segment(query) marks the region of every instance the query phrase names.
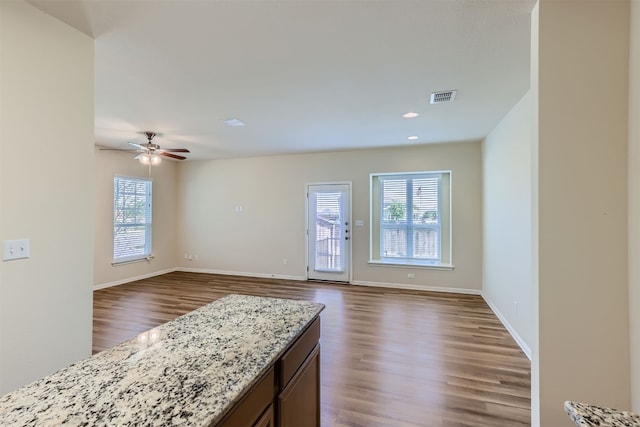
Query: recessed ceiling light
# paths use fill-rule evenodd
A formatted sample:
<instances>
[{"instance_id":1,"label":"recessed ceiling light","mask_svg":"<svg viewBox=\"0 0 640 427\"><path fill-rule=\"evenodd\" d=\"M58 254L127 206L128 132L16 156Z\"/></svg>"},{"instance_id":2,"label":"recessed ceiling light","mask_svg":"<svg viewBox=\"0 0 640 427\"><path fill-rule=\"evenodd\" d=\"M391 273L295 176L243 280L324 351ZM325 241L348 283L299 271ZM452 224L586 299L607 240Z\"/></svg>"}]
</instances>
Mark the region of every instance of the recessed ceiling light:
<instances>
[{"instance_id":1,"label":"recessed ceiling light","mask_svg":"<svg viewBox=\"0 0 640 427\"><path fill-rule=\"evenodd\" d=\"M224 120L224 123L230 126L235 127L245 126L247 124L242 121L236 118L232 118Z\"/></svg>"},{"instance_id":2,"label":"recessed ceiling light","mask_svg":"<svg viewBox=\"0 0 640 427\"><path fill-rule=\"evenodd\" d=\"M413 135L415 136L409 136L408 139L411 140L416 140L420 137Z\"/></svg>"},{"instance_id":3,"label":"recessed ceiling light","mask_svg":"<svg viewBox=\"0 0 640 427\"><path fill-rule=\"evenodd\" d=\"M419 114L415 112L408 112L404 114L403 117L409 119L414 118L419 116Z\"/></svg>"}]
</instances>

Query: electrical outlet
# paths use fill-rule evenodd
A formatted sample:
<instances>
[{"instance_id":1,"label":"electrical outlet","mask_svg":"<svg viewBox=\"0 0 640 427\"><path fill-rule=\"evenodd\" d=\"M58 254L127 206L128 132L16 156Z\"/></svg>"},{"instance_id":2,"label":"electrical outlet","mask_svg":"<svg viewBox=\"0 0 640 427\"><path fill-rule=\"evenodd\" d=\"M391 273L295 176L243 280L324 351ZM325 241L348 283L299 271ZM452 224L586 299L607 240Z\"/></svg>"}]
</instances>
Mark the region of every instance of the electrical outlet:
<instances>
[{"instance_id":1,"label":"electrical outlet","mask_svg":"<svg viewBox=\"0 0 640 427\"><path fill-rule=\"evenodd\" d=\"M411 273L407 274L408 279L415 279L415 275L416 274Z\"/></svg>"},{"instance_id":2,"label":"electrical outlet","mask_svg":"<svg viewBox=\"0 0 640 427\"><path fill-rule=\"evenodd\" d=\"M287 265L288 263L288 262L287 258L284 258L283 261L283 265Z\"/></svg>"}]
</instances>

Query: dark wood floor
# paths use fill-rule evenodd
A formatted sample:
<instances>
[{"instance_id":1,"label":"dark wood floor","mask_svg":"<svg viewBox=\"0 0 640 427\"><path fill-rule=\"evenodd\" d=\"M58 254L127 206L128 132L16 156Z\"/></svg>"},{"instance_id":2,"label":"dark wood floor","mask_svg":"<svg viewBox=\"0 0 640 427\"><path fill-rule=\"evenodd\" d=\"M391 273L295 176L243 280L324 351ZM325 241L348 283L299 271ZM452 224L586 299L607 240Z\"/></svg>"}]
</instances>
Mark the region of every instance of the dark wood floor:
<instances>
[{"instance_id":1,"label":"dark wood floor","mask_svg":"<svg viewBox=\"0 0 640 427\"><path fill-rule=\"evenodd\" d=\"M149 329L230 293L234 293L314 300L326 304L322 316L321 360L322 426L374 427L445 426L510 426L530 424L530 362L480 296L358 287L347 285L176 272L94 292L94 353L106 349Z\"/></svg>"}]
</instances>

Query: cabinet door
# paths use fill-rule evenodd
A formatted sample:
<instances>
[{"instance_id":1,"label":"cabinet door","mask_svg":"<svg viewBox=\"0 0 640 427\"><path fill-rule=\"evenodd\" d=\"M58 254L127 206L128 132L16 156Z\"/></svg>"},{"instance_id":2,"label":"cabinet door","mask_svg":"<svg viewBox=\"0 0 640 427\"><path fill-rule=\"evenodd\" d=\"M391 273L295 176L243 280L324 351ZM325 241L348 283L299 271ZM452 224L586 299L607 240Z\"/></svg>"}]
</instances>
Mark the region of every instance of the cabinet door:
<instances>
[{"instance_id":1,"label":"cabinet door","mask_svg":"<svg viewBox=\"0 0 640 427\"><path fill-rule=\"evenodd\" d=\"M320 363L319 352L320 348L318 343L303 363L290 382L278 396L278 408L277 415L279 427L320 427Z\"/></svg>"},{"instance_id":2,"label":"cabinet door","mask_svg":"<svg viewBox=\"0 0 640 427\"><path fill-rule=\"evenodd\" d=\"M275 427L274 415L273 410L273 405L269 405L269 406L265 411L258 421L255 423L253 427Z\"/></svg>"}]
</instances>

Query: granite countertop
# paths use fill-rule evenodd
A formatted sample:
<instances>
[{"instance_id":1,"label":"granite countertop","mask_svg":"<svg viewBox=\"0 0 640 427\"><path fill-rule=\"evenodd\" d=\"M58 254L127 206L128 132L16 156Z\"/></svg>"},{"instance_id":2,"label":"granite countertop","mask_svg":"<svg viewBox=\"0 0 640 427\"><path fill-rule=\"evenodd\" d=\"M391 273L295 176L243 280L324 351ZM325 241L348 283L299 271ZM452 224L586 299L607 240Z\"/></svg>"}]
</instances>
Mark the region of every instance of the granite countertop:
<instances>
[{"instance_id":1,"label":"granite countertop","mask_svg":"<svg viewBox=\"0 0 640 427\"><path fill-rule=\"evenodd\" d=\"M133 339L74 364L0 398L0 425L43 426L62 425L122 425L167 426L171 425L204 426L217 422L282 354L288 346L323 309L324 305L312 302L237 295L230 295L137 336Z\"/></svg>"},{"instance_id":2,"label":"granite countertop","mask_svg":"<svg viewBox=\"0 0 640 427\"><path fill-rule=\"evenodd\" d=\"M603 427L640 426L640 415L632 412L622 411L604 407L575 402L567 401L564 404L565 410L571 419L578 427L588 427L599 426Z\"/></svg>"}]
</instances>

